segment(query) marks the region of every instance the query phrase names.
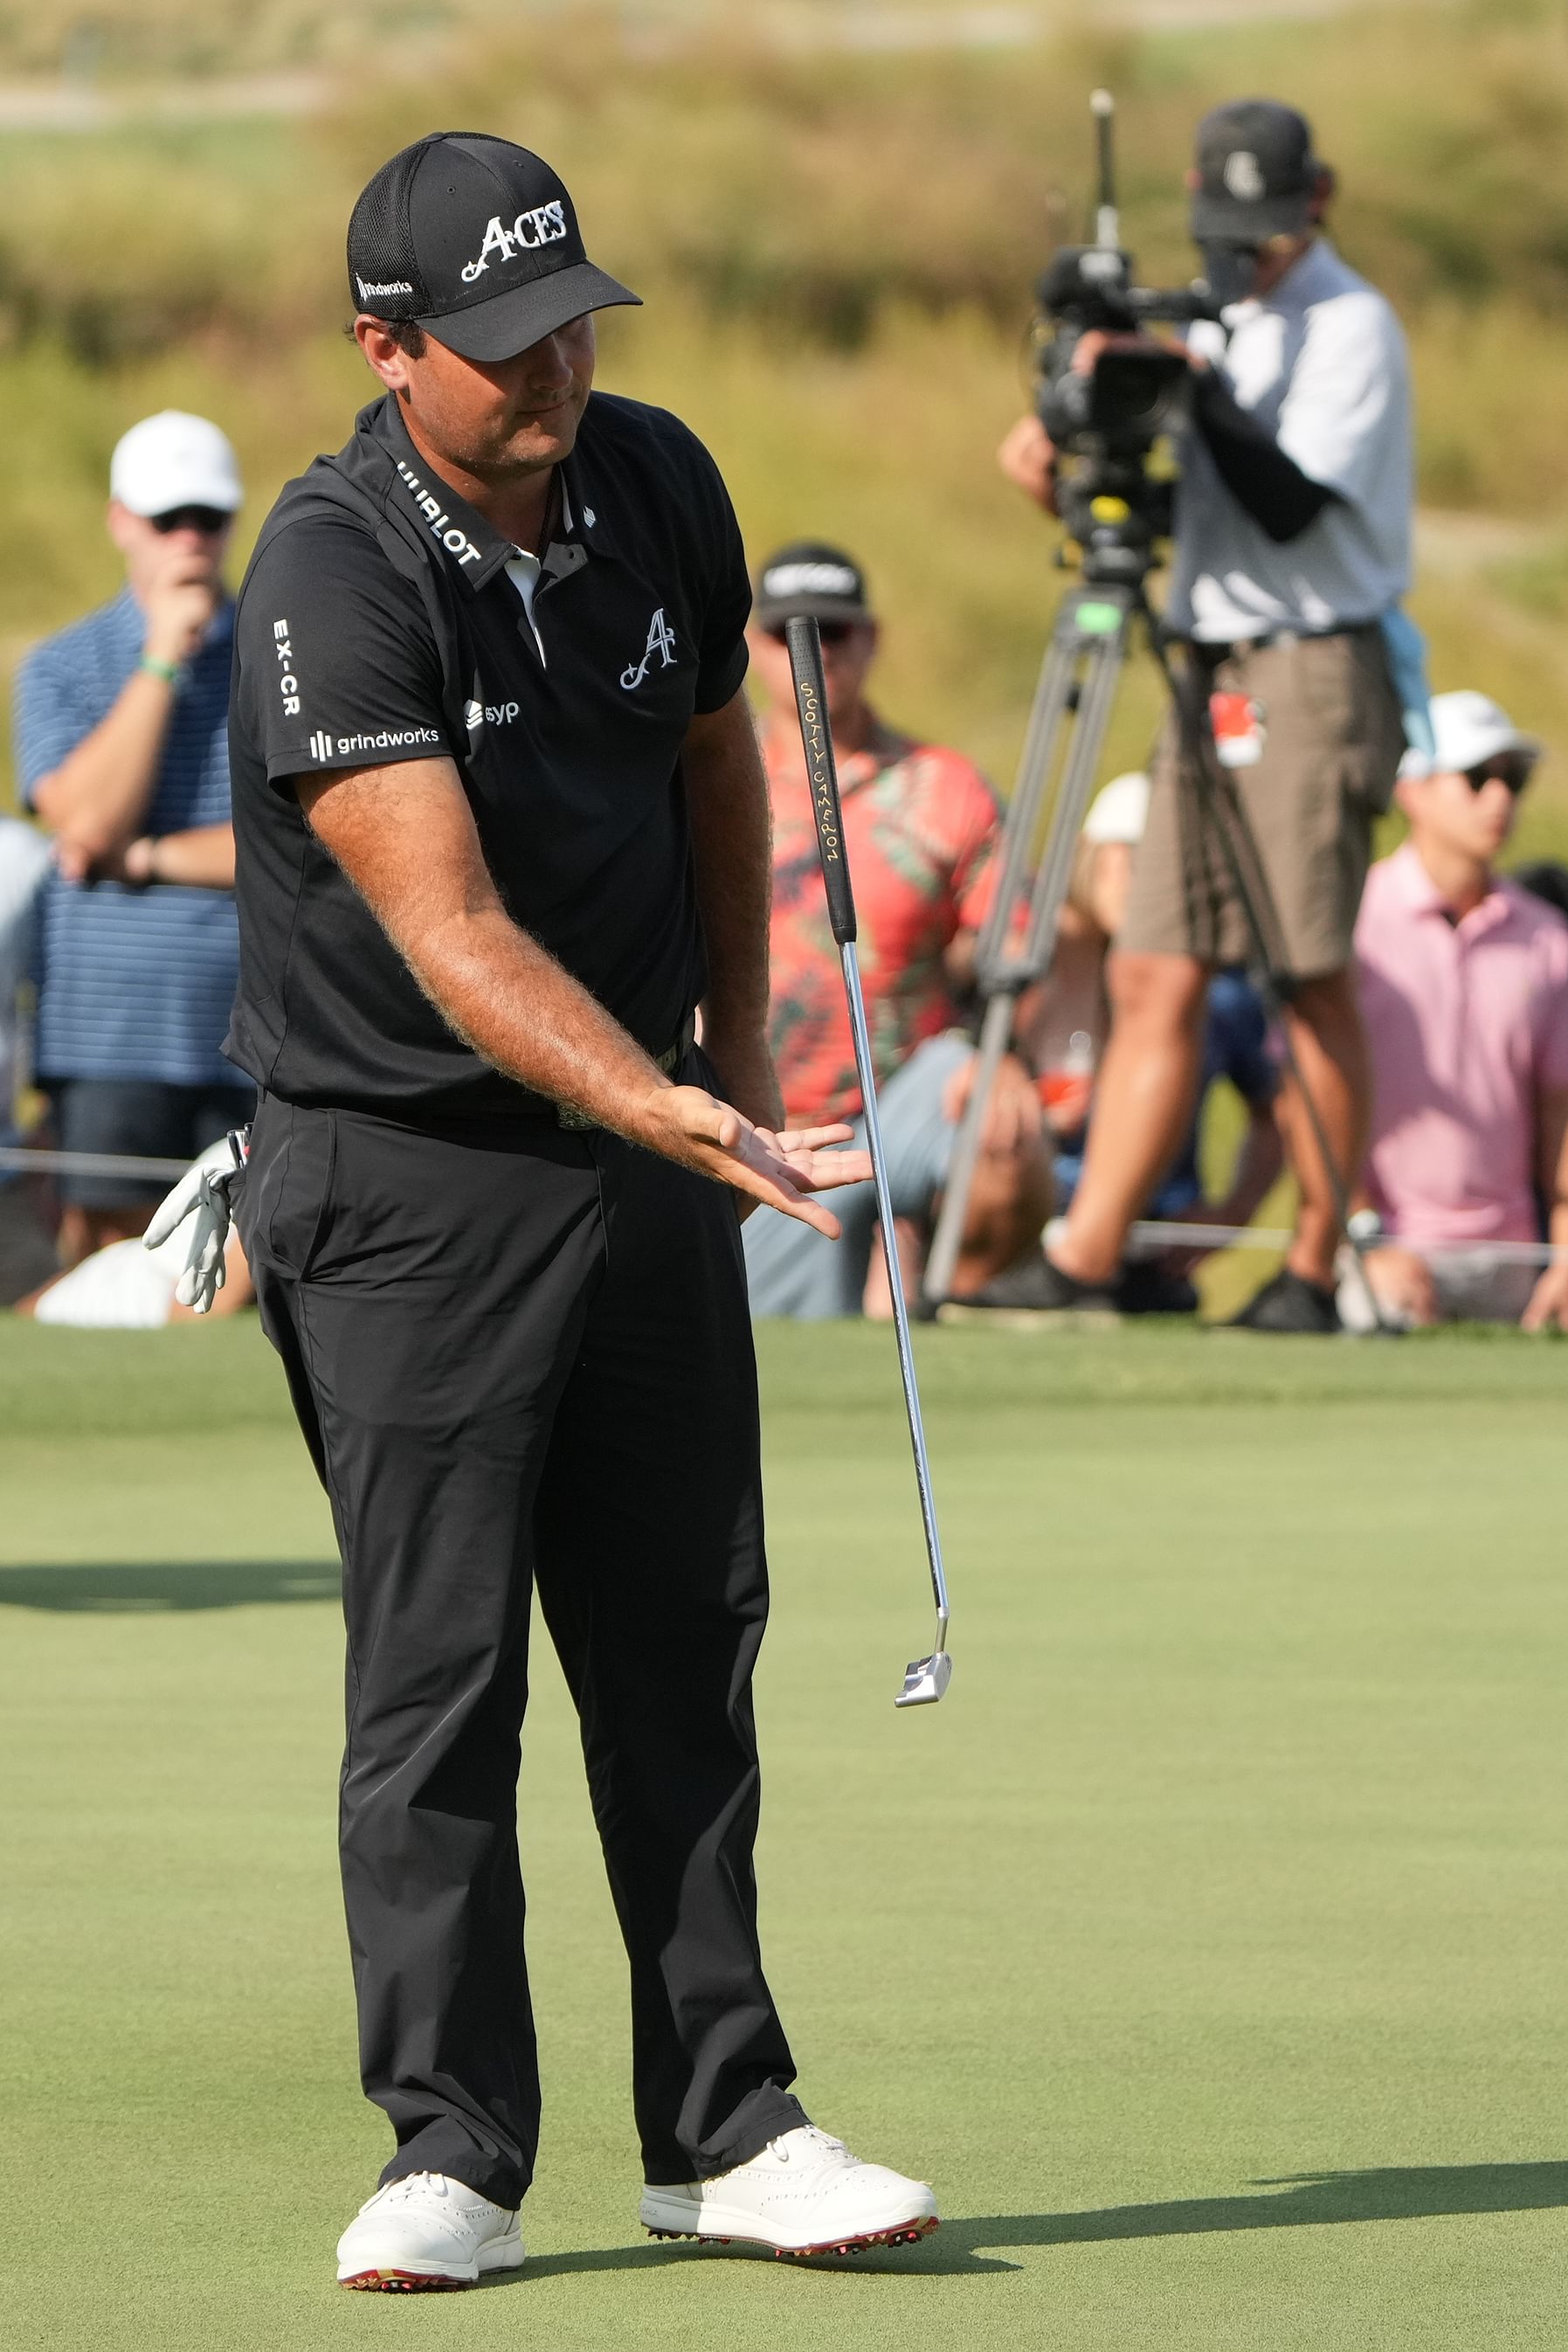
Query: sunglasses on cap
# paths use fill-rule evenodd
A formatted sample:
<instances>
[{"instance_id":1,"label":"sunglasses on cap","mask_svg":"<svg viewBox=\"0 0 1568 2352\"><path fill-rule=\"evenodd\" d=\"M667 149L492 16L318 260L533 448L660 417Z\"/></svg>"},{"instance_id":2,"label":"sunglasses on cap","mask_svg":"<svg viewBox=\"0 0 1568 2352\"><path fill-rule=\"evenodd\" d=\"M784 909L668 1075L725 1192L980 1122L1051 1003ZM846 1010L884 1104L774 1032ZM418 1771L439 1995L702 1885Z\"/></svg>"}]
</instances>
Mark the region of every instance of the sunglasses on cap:
<instances>
[{"instance_id":1,"label":"sunglasses on cap","mask_svg":"<svg viewBox=\"0 0 1568 2352\"><path fill-rule=\"evenodd\" d=\"M152 528L161 534L166 535L182 529L193 530L204 535L217 535L228 528L234 518L225 510L201 505L185 505L148 517Z\"/></svg>"},{"instance_id":2,"label":"sunglasses on cap","mask_svg":"<svg viewBox=\"0 0 1568 2352\"><path fill-rule=\"evenodd\" d=\"M824 646L840 646L850 641L862 624L849 620L824 619L819 622L820 639ZM786 643L786 625L780 622L767 627L765 634L779 645Z\"/></svg>"},{"instance_id":3,"label":"sunglasses on cap","mask_svg":"<svg viewBox=\"0 0 1568 2352\"><path fill-rule=\"evenodd\" d=\"M1533 761L1526 752L1503 752L1462 772L1473 793L1479 793L1486 784L1493 781L1502 782L1511 795L1517 796L1521 793L1530 781Z\"/></svg>"}]
</instances>

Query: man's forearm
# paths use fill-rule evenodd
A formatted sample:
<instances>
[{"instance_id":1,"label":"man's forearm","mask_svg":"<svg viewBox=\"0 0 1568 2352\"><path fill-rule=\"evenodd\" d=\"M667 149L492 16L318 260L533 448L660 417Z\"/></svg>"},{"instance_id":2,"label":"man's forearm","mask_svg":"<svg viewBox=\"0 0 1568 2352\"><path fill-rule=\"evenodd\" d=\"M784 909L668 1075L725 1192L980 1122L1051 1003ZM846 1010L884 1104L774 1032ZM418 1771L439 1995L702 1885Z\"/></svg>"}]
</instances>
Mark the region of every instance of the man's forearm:
<instances>
[{"instance_id":1,"label":"man's forearm","mask_svg":"<svg viewBox=\"0 0 1568 2352\"><path fill-rule=\"evenodd\" d=\"M1285 545L1301 535L1336 496L1334 490L1305 475L1257 418L1239 404L1221 377L1210 369L1194 372L1194 420L1228 490L1273 542Z\"/></svg>"},{"instance_id":2,"label":"man's forearm","mask_svg":"<svg viewBox=\"0 0 1568 2352\"><path fill-rule=\"evenodd\" d=\"M1568 1239L1554 1229L1559 1219L1568 1214L1568 1087L1544 1089L1536 1108L1535 1171L1537 1183L1543 1200L1550 1204L1549 1220L1552 1226L1552 1240Z\"/></svg>"},{"instance_id":3,"label":"man's forearm","mask_svg":"<svg viewBox=\"0 0 1568 2352\"><path fill-rule=\"evenodd\" d=\"M780 1128L784 1112L767 1037L768 1002L768 937L771 889L771 814L767 778L749 707L739 693L722 709L695 720L683 747L683 768L708 976L703 1004L703 1041L727 1098L762 1128Z\"/></svg>"},{"instance_id":4,"label":"man's forearm","mask_svg":"<svg viewBox=\"0 0 1568 2352\"><path fill-rule=\"evenodd\" d=\"M723 709L695 721L683 750L683 768L695 869L697 898L709 969L704 1023L709 1033L763 1032L768 1005L768 932L771 890L771 816L767 780L753 720L742 694Z\"/></svg>"},{"instance_id":5,"label":"man's forearm","mask_svg":"<svg viewBox=\"0 0 1568 2352\"><path fill-rule=\"evenodd\" d=\"M1547 1238L1554 1247L1568 1248L1568 1122L1560 1098L1545 1111L1541 1156L1543 1196L1547 1203Z\"/></svg>"},{"instance_id":6,"label":"man's forearm","mask_svg":"<svg viewBox=\"0 0 1568 2352\"><path fill-rule=\"evenodd\" d=\"M135 881L224 889L233 888L235 875L235 848L232 826L222 824L132 841L125 852L126 878Z\"/></svg>"},{"instance_id":7,"label":"man's forearm","mask_svg":"<svg viewBox=\"0 0 1568 2352\"><path fill-rule=\"evenodd\" d=\"M643 1140L640 1107L671 1081L597 1000L507 913L483 857L470 812L450 762L442 759L337 775L300 777L295 786L312 829L354 885L423 992L455 1032L503 1074L633 1139Z\"/></svg>"},{"instance_id":8,"label":"man's forearm","mask_svg":"<svg viewBox=\"0 0 1568 2352\"><path fill-rule=\"evenodd\" d=\"M1540 1192L1549 1205L1546 1223L1547 1238L1555 1250L1568 1251L1568 1087L1545 1089L1537 1104L1535 1171ZM1568 1331L1568 1259L1559 1258L1542 1267L1521 1318L1521 1328L1528 1332L1556 1327Z\"/></svg>"},{"instance_id":9,"label":"man's forearm","mask_svg":"<svg viewBox=\"0 0 1568 2352\"><path fill-rule=\"evenodd\" d=\"M40 819L58 838L62 848L89 864L122 850L140 830L153 792L174 699L173 684L150 670L137 669L106 717L34 791L34 804Z\"/></svg>"},{"instance_id":10,"label":"man's forearm","mask_svg":"<svg viewBox=\"0 0 1568 2352\"><path fill-rule=\"evenodd\" d=\"M642 1139L643 1110L650 1094L671 1084L651 1057L591 993L497 905L469 911L402 948L415 979L455 1032L502 1073L632 1139Z\"/></svg>"}]
</instances>

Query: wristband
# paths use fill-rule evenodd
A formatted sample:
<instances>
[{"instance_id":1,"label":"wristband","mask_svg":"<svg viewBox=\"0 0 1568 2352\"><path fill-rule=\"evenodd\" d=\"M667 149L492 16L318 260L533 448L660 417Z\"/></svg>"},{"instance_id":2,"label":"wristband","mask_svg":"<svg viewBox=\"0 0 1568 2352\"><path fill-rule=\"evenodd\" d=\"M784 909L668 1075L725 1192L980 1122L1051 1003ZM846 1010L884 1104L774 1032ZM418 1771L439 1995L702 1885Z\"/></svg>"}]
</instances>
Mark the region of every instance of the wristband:
<instances>
[{"instance_id":1,"label":"wristband","mask_svg":"<svg viewBox=\"0 0 1568 2352\"><path fill-rule=\"evenodd\" d=\"M167 661L156 656L143 654L139 666L141 669L160 678L172 687L177 684L179 677L179 665Z\"/></svg>"}]
</instances>

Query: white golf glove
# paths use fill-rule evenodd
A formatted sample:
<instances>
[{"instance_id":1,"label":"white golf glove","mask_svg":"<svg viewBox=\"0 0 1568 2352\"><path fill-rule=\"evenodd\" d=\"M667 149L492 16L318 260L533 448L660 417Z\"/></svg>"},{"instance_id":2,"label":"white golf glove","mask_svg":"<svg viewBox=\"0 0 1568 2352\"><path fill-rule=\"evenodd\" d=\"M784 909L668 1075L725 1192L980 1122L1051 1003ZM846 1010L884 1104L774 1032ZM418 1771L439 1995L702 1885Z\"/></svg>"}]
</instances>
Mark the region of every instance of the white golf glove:
<instances>
[{"instance_id":1,"label":"white golf glove","mask_svg":"<svg viewBox=\"0 0 1568 2352\"><path fill-rule=\"evenodd\" d=\"M208 1313L225 1280L225 1255L232 1219L231 1189L243 1174L249 1132L235 1131L187 1171L154 1213L144 1237L144 1247L155 1251L188 1219L192 1221L185 1262L174 1289L177 1301L200 1315ZM218 1158L220 1148L228 1163Z\"/></svg>"}]
</instances>

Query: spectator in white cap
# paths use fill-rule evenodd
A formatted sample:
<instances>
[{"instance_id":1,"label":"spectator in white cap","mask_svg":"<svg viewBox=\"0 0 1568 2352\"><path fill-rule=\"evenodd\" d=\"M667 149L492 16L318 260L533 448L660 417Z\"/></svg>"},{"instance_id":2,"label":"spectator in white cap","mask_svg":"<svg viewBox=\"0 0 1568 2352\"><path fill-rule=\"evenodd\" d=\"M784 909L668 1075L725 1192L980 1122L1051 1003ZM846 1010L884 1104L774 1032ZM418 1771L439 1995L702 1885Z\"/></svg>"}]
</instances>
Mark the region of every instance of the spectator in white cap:
<instances>
[{"instance_id":1,"label":"spectator in white cap","mask_svg":"<svg viewBox=\"0 0 1568 2352\"><path fill-rule=\"evenodd\" d=\"M238 970L226 738L233 608L221 572L233 520L244 496L234 450L216 425L168 410L133 425L112 452L107 527L126 562L127 587L111 602L39 644L21 665L15 704L19 790L54 839L55 870L45 897L37 1064L65 1150L188 1160L247 1114L254 1089L220 1054ZM140 1234L164 1186L81 1176L62 1181L61 1257L69 1265L110 1242Z\"/></svg>"},{"instance_id":2,"label":"spectator in white cap","mask_svg":"<svg viewBox=\"0 0 1568 2352\"><path fill-rule=\"evenodd\" d=\"M1407 761L1396 793L1411 829L1408 842L1370 871L1355 934L1359 985L1374 1070L1374 1120L1362 1203L1378 1213L1385 1240L1367 1255L1368 1274L1388 1316L1416 1325L1458 1318L1519 1321L1528 1329L1568 1327L1568 1261L1533 1265L1517 1246L1547 1240L1568 1250L1568 921L1494 867L1541 751L1489 697L1463 690L1433 698L1434 763ZM1341 1314L1356 1313L1348 1281L1341 1289Z\"/></svg>"}]
</instances>

